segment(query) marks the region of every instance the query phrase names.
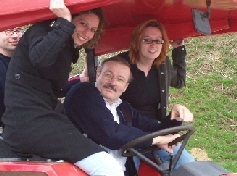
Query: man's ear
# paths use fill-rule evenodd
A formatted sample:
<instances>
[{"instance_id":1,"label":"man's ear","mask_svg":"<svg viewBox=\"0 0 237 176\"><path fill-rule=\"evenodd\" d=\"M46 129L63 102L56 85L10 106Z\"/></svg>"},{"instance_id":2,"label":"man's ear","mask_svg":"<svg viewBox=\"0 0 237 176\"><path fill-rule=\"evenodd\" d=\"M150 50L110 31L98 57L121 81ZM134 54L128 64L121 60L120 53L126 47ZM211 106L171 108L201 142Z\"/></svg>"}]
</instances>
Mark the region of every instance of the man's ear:
<instances>
[{"instance_id":1,"label":"man's ear","mask_svg":"<svg viewBox=\"0 0 237 176\"><path fill-rule=\"evenodd\" d=\"M100 76L101 72L101 66L97 66L96 71L96 78L98 78Z\"/></svg>"},{"instance_id":2,"label":"man's ear","mask_svg":"<svg viewBox=\"0 0 237 176\"><path fill-rule=\"evenodd\" d=\"M101 70L101 66L97 66L96 69L96 71L100 71Z\"/></svg>"},{"instance_id":3,"label":"man's ear","mask_svg":"<svg viewBox=\"0 0 237 176\"><path fill-rule=\"evenodd\" d=\"M96 78L98 78L99 77L101 73L100 70L97 69L96 72Z\"/></svg>"}]
</instances>

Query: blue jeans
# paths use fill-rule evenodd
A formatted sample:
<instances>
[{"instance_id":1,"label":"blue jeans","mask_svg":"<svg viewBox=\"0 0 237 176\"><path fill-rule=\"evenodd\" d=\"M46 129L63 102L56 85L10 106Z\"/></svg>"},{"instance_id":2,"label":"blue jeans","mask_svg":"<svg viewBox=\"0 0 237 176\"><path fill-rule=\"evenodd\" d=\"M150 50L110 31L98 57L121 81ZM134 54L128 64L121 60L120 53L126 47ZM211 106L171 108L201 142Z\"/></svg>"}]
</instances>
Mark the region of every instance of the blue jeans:
<instances>
[{"instance_id":1,"label":"blue jeans","mask_svg":"<svg viewBox=\"0 0 237 176\"><path fill-rule=\"evenodd\" d=\"M176 169L183 164L188 163L195 161L191 154L189 154L187 150L184 149L182 152L178 161L174 168L175 169ZM170 154L164 150L157 150L157 154L161 160L161 161L165 162L169 162L170 160ZM138 156L134 156L133 158L135 165L135 166L138 171L140 164L140 158ZM173 148L173 152L174 156L176 155L180 147L180 144L178 145L177 146ZM149 158L153 158L152 154L149 153L147 154L144 155Z\"/></svg>"}]
</instances>

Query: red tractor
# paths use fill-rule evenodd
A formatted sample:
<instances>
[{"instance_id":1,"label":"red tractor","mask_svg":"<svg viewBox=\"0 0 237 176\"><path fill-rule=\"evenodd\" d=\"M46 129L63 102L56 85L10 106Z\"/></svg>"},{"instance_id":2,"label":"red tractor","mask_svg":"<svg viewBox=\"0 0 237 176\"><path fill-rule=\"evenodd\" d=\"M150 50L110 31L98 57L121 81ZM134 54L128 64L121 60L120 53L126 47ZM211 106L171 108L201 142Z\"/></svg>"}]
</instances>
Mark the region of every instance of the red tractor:
<instances>
[{"instance_id":1,"label":"red tractor","mask_svg":"<svg viewBox=\"0 0 237 176\"><path fill-rule=\"evenodd\" d=\"M183 39L189 37L195 37L203 35L211 35L237 31L237 4L235 0L185 0L178 0L90 0L81 1L79 0L65 0L65 3L69 8L72 13L98 7L102 7L107 23L104 34L100 40L96 49L92 51L88 51L88 66L89 76L92 81L95 76L94 70L95 57L104 54L126 49L128 49L130 36L134 28L141 22L151 19L155 19L165 25L170 40ZM194 127L190 126L181 126L156 132L132 141L124 146L121 150L122 155L130 157L136 155L140 157L142 161L138 173L139 176L159 176L157 175L166 176L194 176L198 175L215 176L229 173L229 172L212 162L207 161L190 163L182 166L176 170L173 169L180 155L190 136L194 131ZM10 150L3 140L0 140L0 175L5 176L72 176L86 176L85 173L72 164L58 161L54 161L36 156L29 158L20 158ZM22 0L16 3L15 0L1 1L0 14L0 30L55 18L49 9L49 4L47 0L35 1ZM133 149L138 143L156 136L180 131L185 131L177 142L182 141L182 147L176 156L168 163L162 163L156 155L154 155L154 160L147 159L143 154L149 152L153 153L157 148L152 148L140 150Z\"/></svg>"}]
</instances>

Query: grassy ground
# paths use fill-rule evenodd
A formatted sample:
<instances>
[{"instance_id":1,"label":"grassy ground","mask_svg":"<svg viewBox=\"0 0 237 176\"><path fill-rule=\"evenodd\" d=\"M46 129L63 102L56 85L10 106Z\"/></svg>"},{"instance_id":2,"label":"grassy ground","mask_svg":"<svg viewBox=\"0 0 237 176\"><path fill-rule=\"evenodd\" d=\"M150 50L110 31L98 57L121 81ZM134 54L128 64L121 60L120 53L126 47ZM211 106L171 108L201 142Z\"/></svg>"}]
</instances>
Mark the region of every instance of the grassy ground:
<instances>
[{"instance_id":1,"label":"grassy ground","mask_svg":"<svg viewBox=\"0 0 237 176\"><path fill-rule=\"evenodd\" d=\"M194 125L196 128L196 133L191 137L187 149L198 148L205 150L210 158L227 169L233 172L237 172L237 114L236 110L237 104L237 39L236 35L223 35L225 36L220 36L190 39L186 41L186 45L188 53L187 60L187 78L186 87L180 90L171 89L170 105L177 103L180 103L188 107L193 112L195 119Z\"/></svg>"},{"instance_id":2,"label":"grassy ground","mask_svg":"<svg viewBox=\"0 0 237 176\"><path fill-rule=\"evenodd\" d=\"M182 104L189 108L193 112L195 119L194 125L197 130L188 143L187 149L190 150L196 148L206 151L209 158L232 172L237 172L237 113L235 108L237 107L237 36L232 34L212 37L196 38L186 40L186 48L188 53L187 60L187 76L186 87L180 90L171 89L170 98L170 106L176 103ZM83 64L81 63L74 66L72 74L80 73Z\"/></svg>"}]
</instances>

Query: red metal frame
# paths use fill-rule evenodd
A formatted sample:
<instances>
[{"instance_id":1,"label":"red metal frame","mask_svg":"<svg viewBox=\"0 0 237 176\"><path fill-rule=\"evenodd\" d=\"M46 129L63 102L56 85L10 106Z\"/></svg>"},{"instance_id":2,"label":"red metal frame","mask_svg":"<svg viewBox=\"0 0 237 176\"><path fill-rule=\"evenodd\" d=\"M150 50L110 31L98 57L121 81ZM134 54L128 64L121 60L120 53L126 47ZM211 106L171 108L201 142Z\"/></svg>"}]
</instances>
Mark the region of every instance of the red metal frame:
<instances>
[{"instance_id":1,"label":"red metal frame","mask_svg":"<svg viewBox=\"0 0 237 176\"><path fill-rule=\"evenodd\" d=\"M192 18L191 8L195 8L206 12L206 0L171 0L167 1L163 0L124 0L116 4L113 4L103 7L104 12L108 25L104 33L99 42L98 46L95 51L95 54L98 55L105 54L109 52L114 52L119 50L128 49L131 33L138 24L146 20L155 19L163 24L165 27L170 40L182 39L190 37L197 37L202 35L195 30ZM237 32L237 4L231 0L211 0L210 22L211 30L212 34L220 34L230 32Z\"/></svg>"},{"instance_id":2,"label":"red metal frame","mask_svg":"<svg viewBox=\"0 0 237 176\"><path fill-rule=\"evenodd\" d=\"M148 172L149 174L149 176L162 176L157 172L159 171L157 171L153 168L147 164L145 162L141 161L140 166L138 172L138 176L148 176Z\"/></svg>"},{"instance_id":3,"label":"red metal frame","mask_svg":"<svg viewBox=\"0 0 237 176\"><path fill-rule=\"evenodd\" d=\"M195 8L206 12L206 0L128 0L65 0L65 3L69 8L72 13L98 7L102 7L106 21L105 30L104 34L99 41L98 46L95 51L96 56L117 51L119 50L128 49L129 42L131 33L138 24L146 20L152 19L156 19L164 25L167 31L170 40L181 39L191 37L202 36L194 29L194 25L192 19L191 9ZM6 1L2 1L0 9L0 30L4 30L4 29L54 18L56 18L49 9L49 0L33 1L30 3L26 0L22 0L17 2L14 0L10 0ZM212 34L220 34L230 32L237 32L237 5L236 0L211 0L211 8L210 23L212 31Z\"/></svg>"},{"instance_id":4,"label":"red metal frame","mask_svg":"<svg viewBox=\"0 0 237 176\"><path fill-rule=\"evenodd\" d=\"M88 176L84 172L77 167L72 164L63 162L61 163L57 163L52 162L48 163L38 162L0 162L0 173L3 171L9 171L9 174L18 171L19 173L24 171L25 172L27 171L32 172L32 171L36 173L44 173L48 175L46 176Z\"/></svg>"},{"instance_id":5,"label":"red metal frame","mask_svg":"<svg viewBox=\"0 0 237 176\"><path fill-rule=\"evenodd\" d=\"M56 17L49 9L49 0L42 0L34 1L22 0L18 1L14 0L4 0L6 1L1 1L0 12L0 31L5 29L23 25L30 24L49 19L57 18ZM76 13L76 12L88 10L94 8L101 7L115 3L120 1L122 0L64 0L66 6L70 9L71 13Z\"/></svg>"},{"instance_id":6,"label":"red metal frame","mask_svg":"<svg viewBox=\"0 0 237 176\"><path fill-rule=\"evenodd\" d=\"M69 163L63 162L62 163L58 162L51 162L47 163L41 162L0 162L0 174L1 176L1 172L7 173L10 175L16 172L18 174L26 172L31 172L31 176L37 175L37 173L44 173L48 176L88 176L87 174L74 165ZM161 176L156 170L142 161L141 162L140 167L138 173L139 176L147 176L147 173L149 173L149 176Z\"/></svg>"}]
</instances>

